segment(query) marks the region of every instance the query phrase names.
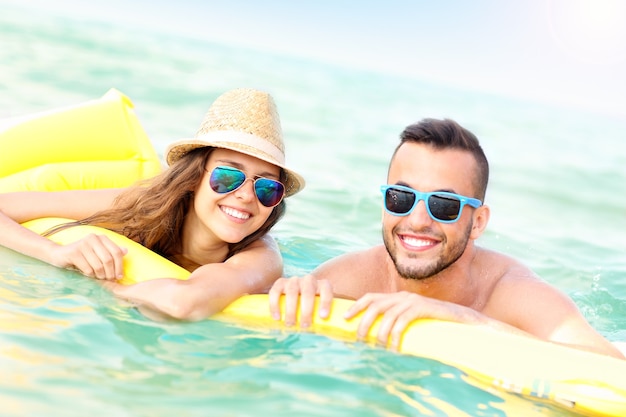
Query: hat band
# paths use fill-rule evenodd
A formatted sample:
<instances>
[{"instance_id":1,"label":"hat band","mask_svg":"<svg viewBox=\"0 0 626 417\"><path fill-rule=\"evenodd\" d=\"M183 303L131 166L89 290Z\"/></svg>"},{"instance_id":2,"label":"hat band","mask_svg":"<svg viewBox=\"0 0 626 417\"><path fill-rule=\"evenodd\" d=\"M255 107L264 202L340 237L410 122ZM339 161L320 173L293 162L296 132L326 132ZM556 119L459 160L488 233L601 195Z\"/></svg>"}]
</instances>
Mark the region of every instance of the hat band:
<instances>
[{"instance_id":1,"label":"hat band","mask_svg":"<svg viewBox=\"0 0 626 417\"><path fill-rule=\"evenodd\" d=\"M215 131L206 133L196 136L196 140L211 142L216 144L220 143L239 144L255 148L267 154L277 161L279 164L284 165L285 161L284 152L267 140L252 134L233 131Z\"/></svg>"}]
</instances>

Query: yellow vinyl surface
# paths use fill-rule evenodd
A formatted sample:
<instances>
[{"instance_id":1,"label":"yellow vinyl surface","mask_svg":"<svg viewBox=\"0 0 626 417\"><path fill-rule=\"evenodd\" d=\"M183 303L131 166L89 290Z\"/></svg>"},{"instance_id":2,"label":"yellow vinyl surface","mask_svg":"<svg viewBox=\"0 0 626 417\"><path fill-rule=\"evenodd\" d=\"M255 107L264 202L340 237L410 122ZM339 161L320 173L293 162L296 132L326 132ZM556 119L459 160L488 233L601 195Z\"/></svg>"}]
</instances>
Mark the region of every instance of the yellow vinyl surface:
<instances>
[{"instance_id":1,"label":"yellow vinyl surface","mask_svg":"<svg viewBox=\"0 0 626 417\"><path fill-rule=\"evenodd\" d=\"M56 190L125 187L141 179L153 176L161 171L161 163L148 137L135 114L133 104L130 99L115 89L111 89L101 98L78 105L23 117L0 120L0 192L31 190L52 191Z\"/></svg>"}]
</instances>

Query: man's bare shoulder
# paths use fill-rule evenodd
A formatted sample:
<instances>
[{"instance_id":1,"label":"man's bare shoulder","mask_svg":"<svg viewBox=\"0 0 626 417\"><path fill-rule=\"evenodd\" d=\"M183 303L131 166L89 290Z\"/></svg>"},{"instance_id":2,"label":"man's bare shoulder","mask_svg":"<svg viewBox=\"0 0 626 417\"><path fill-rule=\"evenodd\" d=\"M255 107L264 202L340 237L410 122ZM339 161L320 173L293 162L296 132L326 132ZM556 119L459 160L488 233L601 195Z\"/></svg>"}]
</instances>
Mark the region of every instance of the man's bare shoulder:
<instances>
[{"instance_id":1,"label":"man's bare shoulder","mask_svg":"<svg viewBox=\"0 0 626 417\"><path fill-rule=\"evenodd\" d=\"M575 308L572 301L564 293L541 278L528 267L519 261L507 255L493 251L481 249L481 262L492 268L491 275L491 290L483 312L488 315L521 328L525 327L520 321L520 317L539 316L544 309L560 309L568 311Z\"/></svg>"},{"instance_id":2,"label":"man's bare shoulder","mask_svg":"<svg viewBox=\"0 0 626 417\"><path fill-rule=\"evenodd\" d=\"M482 248L476 248L476 255L472 263L473 275L478 276L483 285L487 284L493 290L502 287L507 287L511 285L528 285L542 282L538 275L527 266L520 261L508 255L493 250Z\"/></svg>"},{"instance_id":3,"label":"man's bare shoulder","mask_svg":"<svg viewBox=\"0 0 626 417\"><path fill-rule=\"evenodd\" d=\"M376 291L376 283L380 282L387 275L388 261L388 255L383 245L379 245L367 249L351 252L341 255L326 262L319 266L313 273L318 279L328 279L332 284L336 294L348 298L357 298L369 291Z\"/></svg>"},{"instance_id":4,"label":"man's bare shoulder","mask_svg":"<svg viewBox=\"0 0 626 417\"><path fill-rule=\"evenodd\" d=\"M331 259L319 266L314 272L317 278L333 280L340 275L344 276L347 274L360 274L364 271L371 270L373 267L377 269L383 266L384 258L387 254L383 246L379 245L368 249L346 253Z\"/></svg>"},{"instance_id":5,"label":"man's bare shoulder","mask_svg":"<svg viewBox=\"0 0 626 417\"><path fill-rule=\"evenodd\" d=\"M542 279L521 263L505 255L490 251L482 253L483 261L494 261L498 268L494 283L485 306L479 310L487 316L510 325L542 339L590 350L622 358L621 352L599 334L587 321L571 298L555 286Z\"/></svg>"}]
</instances>

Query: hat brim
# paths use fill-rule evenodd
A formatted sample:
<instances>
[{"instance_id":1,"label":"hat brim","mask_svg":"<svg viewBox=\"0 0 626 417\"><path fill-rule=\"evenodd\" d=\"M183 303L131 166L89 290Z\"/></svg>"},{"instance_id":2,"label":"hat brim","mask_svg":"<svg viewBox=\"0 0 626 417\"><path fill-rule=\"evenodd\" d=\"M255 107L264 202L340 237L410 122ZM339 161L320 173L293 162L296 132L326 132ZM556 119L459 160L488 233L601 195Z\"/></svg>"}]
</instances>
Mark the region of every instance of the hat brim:
<instances>
[{"instance_id":1,"label":"hat brim","mask_svg":"<svg viewBox=\"0 0 626 417\"><path fill-rule=\"evenodd\" d=\"M193 139L183 139L170 144L166 149L165 154L166 163L170 166L192 150L203 147L209 147L227 149L242 153L262 160L277 166L283 169L286 175L285 186L285 198L295 194L303 189L305 185L305 180L301 175L287 167L282 163L272 156L255 147L249 146L242 143L223 141L218 142Z\"/></svg>"}]
</instances>

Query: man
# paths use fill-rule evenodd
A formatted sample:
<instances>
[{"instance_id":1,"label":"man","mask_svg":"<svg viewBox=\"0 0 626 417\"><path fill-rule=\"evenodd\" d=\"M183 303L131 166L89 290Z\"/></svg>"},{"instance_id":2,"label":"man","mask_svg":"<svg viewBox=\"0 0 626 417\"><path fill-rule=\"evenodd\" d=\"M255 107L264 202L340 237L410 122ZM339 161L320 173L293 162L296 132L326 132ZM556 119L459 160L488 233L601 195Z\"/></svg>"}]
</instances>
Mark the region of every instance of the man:
<instances>
[{"instance_id":1,"label":"man","mask_svg":"<svg viewBox=\"0 0 626 417\"><path fill-rule=\"evenodd\" d=\"M411 321L421 318L432 318L491 327L502 331L522 334L551 342L624 359L620 351L592 328L579 311L574 302L561 292L540 279L528 268L508 256L476 246L474 241L485 231L490 215L489 207L483 204L489 176L488 162L477 139L472 133L450 120L427 119L406 128L392 157L388 173L388 184L382 187L384 207L382 224L384 244L358 252L345 254L323 264L306 277L280 278L270 290L270 307L273 317L280 320L280 294L286 295L285 323L294 325L298 303L301 311L301 327L308 327L311 323L315 294L320 296L319 316L327 316L333 296L357 300L345 315L348 320L364 310L358 329L358 336L364 338L377 316L383 315L377 338L380 343L397 350L402 333Z\"/></svg>"}]
</instances>

